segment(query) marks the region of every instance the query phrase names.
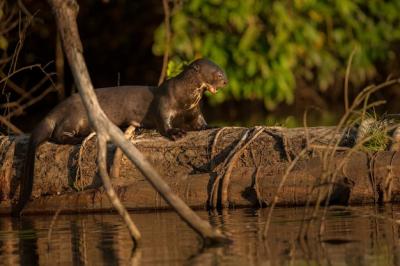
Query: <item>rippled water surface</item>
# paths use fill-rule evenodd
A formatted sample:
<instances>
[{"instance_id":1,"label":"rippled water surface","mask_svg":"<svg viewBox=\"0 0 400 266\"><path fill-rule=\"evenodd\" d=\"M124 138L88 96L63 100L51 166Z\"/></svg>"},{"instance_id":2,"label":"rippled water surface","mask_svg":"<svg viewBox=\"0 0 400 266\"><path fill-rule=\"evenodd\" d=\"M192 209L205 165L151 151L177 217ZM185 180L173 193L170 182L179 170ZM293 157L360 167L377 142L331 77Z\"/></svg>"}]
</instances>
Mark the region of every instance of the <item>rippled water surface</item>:
<instances>
[{"instance_id":1,"label":"rippled water surface","mask_svg":"<svg viewBox=\"0 0 400 266\"><path fill-rule=\"evenodd\" d=\"M328 210L323 234L318 238L319 224L311 225L307 239L298 242L297 237L305 208L281 208L275 210L269 232L268 238L265 242L261 236L268 209L259 210L245 209L230 210L219 213L198 212L199 215L232 236L234 241L232 245L204 249L196 235L172 212L144 213L133 213L132 217L142 232L143 240L142 245L136 250L132 252L132 243L127 234L127 230L116 214L76 215L60 215L54 225L50 240L48 234L52 216L28 216L18 220L0 216L0 265L28 265L170 265L355 265L400 265L400 231L395 222L400 218L400 206L391 205L383 207L356 207L349 210Z\"/></svg>"}]
</instances>

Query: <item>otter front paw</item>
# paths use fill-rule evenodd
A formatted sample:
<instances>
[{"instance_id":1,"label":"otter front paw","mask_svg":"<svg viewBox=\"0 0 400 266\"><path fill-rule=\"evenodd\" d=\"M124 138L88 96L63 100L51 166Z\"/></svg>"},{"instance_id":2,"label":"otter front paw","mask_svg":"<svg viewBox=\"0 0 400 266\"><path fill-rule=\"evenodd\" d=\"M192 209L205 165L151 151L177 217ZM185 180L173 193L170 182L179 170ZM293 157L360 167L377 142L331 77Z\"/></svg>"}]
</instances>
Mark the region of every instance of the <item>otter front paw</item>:
<instances>
[{"instance_id":1,"label":"otter front paw","mask_svg":"<svg viewBox=\"0 0 400 266\"><path fill-rule=\"evenodd\" d=\"M208 125L206 124L199 124L201 125L197 125L193 126L193 130L198 131L204 130L208 128Z\"/></svg>"},{"instance_id":2,"label":"otter front paw","mask_svg":"<svg viewBox=\"0 0 400 266\"><path fill-rule=\"evenodd\" d=\"M210 129L214 129L219 127L217 126L211 126L207 124L204 124L202 125L193 126L191 129L191 130L198 131Z\"/></svg>"},{"instance_id":3,"label":"otter front paw","mask_svg":"<svg viewBox=\"0 0 400 266\"><path fill-rule=\"evenodd\" d=\"M178 128L172 128L168 130L167 130L166 134L168 138L170 138L172 140L176 140L183 137L184 135L185 137L186 132L185 130Z\"/></svg>"}]
</instances>

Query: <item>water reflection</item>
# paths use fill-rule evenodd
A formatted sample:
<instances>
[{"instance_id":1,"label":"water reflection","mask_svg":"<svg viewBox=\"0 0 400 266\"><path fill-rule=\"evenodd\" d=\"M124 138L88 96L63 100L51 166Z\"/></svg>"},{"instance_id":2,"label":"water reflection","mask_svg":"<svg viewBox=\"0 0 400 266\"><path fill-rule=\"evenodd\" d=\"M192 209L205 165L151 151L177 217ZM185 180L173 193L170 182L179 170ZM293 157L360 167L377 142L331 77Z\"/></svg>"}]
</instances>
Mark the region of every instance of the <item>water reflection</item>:
<instances>
[{"instance_id":1,"label":"water reflection","mask_svg":"<svg viewBox=\"0 0 400 266\"><path fill-rule=\"evenodd\" d=\"M18 220L5 217L0 218L0 264L9 265L21 264L26 265L151 265L159 264L178 265L256 265L264 264L273 265L321 264L334 265L340 264L347 265L400 265L400 235L399 226L392 222L400 219L400 206L388 206L382 207L357 207L350 210L330 210L327 215L324 233L319 236L319 223L312 224L306 238L298 240L298 235L304 208L283 208L275 210L267 241L262 239L262 233L267 210L242 209L236 210L227 210L217 213L198 212L200 216L230 235L234 241L233 245L207 248L203 248L197 236L172 212L168 212L132 214L133 218L142 232L143 242L139 249L132 250L132 244L125 227L118 216L113 214L79 215L61 215L55 223L50 241L47 235L51 220L50 216L29 216Z\"/></svg>"},{"instance_id":2,"label":"water reflection","mask_svg":"<svg viewBox=\"0 0 400 266\"><path fill-rule=\"evenodd\" d=\"M73 265L87 265L87 246L85 224L85 220L82 220L79 227L77 221L70 221L71 239L71 243L72 259Z\"/></svg>"},{"instance_id":3,"label":"water reflection","mask_svg":"<svg viewBox=\"0 0 400 266\"><path fill-rule=\"evenodd\" d=\"M38 265L39 258L38 251L38 238L33 220L29 218L25 218L18 220L12 220L12 230L18 232L18 255L20 259L20 263L23 265Z\"/></svg>"}]
</instances>

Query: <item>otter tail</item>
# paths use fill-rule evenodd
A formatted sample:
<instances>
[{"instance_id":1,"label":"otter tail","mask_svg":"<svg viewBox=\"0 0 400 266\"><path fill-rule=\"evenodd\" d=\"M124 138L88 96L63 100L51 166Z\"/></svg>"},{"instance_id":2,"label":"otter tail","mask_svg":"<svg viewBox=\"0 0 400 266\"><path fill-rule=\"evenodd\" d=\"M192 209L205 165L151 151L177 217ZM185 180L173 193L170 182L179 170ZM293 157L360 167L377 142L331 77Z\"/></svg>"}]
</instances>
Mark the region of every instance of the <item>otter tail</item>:
<instances>
[{"instance_id":1,"label":"otter tail","mask_svg":"<svg viewBox=\"0 0 400 266\"><path fill-rule=\"evenodd\" d=\"M25 161L23 172L20 181L20 190L18 203L14 207L12 211L13 216L20 216L21 212L30 198L32 193L33 186L34 170L35 156L36 148L41 144L50 138L53 132L54 128L54 123L50 123L47 119L42 120L38 126L33 130L29 140L28 148Z\"/></svg>"}]
</instances>

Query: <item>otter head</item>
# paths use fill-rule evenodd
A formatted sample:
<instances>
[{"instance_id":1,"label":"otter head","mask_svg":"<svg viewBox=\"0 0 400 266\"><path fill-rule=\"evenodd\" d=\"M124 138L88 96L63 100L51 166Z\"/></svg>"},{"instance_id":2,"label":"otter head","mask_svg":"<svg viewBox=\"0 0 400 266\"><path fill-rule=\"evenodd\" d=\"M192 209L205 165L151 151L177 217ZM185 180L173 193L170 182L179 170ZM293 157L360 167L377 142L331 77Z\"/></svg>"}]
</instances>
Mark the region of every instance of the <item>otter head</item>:
<instances>
[{"instance_id":1,"label":"otter head","mask_svg":"<svg viewBox=\"0 0 400 266\"><path fill-rule=\"evenodd\" d=\"M207 59L198 59L191 63L188 67L193 69L197 72L199 81L201 82L201 86L206 88L210 93L215 94L219 88L221 88L227 85L228 81L227 77L224 71L217 65L211 61Z\"/></svg>"}]
</instances>

